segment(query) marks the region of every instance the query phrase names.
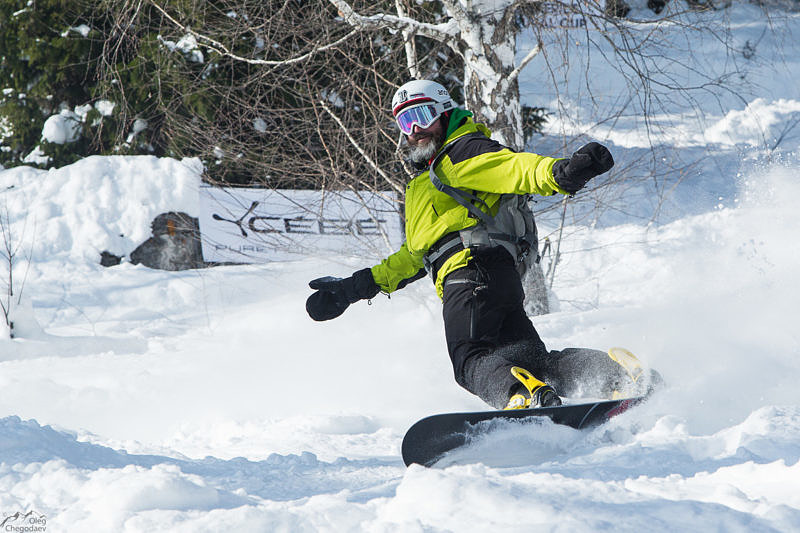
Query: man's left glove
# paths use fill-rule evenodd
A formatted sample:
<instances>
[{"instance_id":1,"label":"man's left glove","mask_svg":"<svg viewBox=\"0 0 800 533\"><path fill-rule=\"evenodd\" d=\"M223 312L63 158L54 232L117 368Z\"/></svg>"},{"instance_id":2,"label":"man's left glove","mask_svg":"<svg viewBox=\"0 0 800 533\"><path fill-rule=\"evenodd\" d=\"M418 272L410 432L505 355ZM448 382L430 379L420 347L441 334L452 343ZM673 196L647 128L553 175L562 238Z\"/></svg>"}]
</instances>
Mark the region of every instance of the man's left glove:
<instances>
[{"instance_id":1,"label":"man's left glove","mask_svg":"<svg viewBox=\"0 0 800 533\"><path fill-rule=\"evenodd\" d=\"M351 304L363 299L371 299L380 292L380 288L375 282L370 269L368 268L356 272L350 277L343 279L329 276L315 279L309 283L310 288L317 290L307 299L306 309L310 317L316 321L326 321L340 316Z\"/></svg>"},{"instance_id":2,"label":"man's left glove","mask_svg":"<svg viewBox=\"0 0 800 533\"><path fill-rule=\"evenodd\" d=\"M583 188L590 179L611 169L614 164L613 157L606 147L596 142L591 142L578 149L570 158L557 161L553 166L553 175L557 184L572 195Z\"/></svg>"}]
</instances>

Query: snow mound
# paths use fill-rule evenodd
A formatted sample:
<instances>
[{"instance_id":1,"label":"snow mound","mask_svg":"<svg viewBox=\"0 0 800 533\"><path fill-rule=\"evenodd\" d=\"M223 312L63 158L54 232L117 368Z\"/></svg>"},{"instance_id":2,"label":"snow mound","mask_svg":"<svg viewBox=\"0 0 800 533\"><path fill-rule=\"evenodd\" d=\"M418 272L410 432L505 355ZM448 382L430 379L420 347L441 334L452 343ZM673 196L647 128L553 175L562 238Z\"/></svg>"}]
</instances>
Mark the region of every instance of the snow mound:
<instances>
[{"instance_id":1,"label":"snow mound","mask_svg":"<svg viewBox=\"0 0 800 533\"><path fill-rule=\"evenodd\" d=\"M98 263L100 252L107 250L117 255L126 255L150 236L150 224L156 215L168 211L181 211L197 217L199 208L198 191L202 166L198 159L177 160L147 156L120 156L108 157L92 156L58 169L42 170L29 167L18 167L0 172L0 190L4 190L4 205L13 238L40 263L55 260Z\"/></svg>"}]
</instances>

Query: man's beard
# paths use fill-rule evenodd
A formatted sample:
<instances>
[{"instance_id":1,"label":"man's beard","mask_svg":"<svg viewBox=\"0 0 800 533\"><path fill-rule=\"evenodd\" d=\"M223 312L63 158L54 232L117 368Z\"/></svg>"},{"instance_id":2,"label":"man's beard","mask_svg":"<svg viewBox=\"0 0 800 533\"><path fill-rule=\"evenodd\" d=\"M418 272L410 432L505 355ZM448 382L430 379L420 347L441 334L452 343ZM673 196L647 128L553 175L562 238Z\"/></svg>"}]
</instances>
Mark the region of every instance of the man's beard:
<instances>
[{"instance_id":1,"label":"man's beard","mask_svg":"<svg viewBox=\"0 0 800 533\"><path fill-rule=\"evenodd\" d=\"M409 156L412 162L416 164L424 164L429 162L435 155L441 146L441 140L431 136L427 143L419 143L415 146L409 148Z\"/></svg>"}]
</instances>

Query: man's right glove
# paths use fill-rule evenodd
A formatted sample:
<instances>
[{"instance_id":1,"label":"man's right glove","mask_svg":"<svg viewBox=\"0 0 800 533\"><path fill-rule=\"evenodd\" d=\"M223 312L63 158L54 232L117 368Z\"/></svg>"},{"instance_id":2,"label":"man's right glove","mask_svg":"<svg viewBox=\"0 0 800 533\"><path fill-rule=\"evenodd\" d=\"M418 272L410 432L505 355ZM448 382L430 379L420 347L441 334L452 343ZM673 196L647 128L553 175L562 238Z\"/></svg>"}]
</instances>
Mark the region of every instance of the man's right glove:
<instances>
[{"instance_id":1,"label":"man's right glove","mask_svg":"<svg viewBox=\"0 0 800 533\"><path fill-rule=\"evenodd\" d=\"M553 166L553 175L557 184L572 195L583 188L590 179L611 169L614 164L613 157L606 147L596 142L591 142L578 149L570 158L557 161Z\"/></svg>"},{"instance_id":2,"label":"man's right glove","mask_svg":"<svg viewBox=\"0 0 800 533\"><path fill-rule=\"evenodd\" d=\"M370 269L368 268L356 272L350 277L343 279L329 276L315 279L309 283L310 288L317 290L307 299L306 309L310 317L316 321L326 321L340 316L351 304L363 299L371 299L380 292L380 288L375 282Z\"/></svg>"}]
</instances>

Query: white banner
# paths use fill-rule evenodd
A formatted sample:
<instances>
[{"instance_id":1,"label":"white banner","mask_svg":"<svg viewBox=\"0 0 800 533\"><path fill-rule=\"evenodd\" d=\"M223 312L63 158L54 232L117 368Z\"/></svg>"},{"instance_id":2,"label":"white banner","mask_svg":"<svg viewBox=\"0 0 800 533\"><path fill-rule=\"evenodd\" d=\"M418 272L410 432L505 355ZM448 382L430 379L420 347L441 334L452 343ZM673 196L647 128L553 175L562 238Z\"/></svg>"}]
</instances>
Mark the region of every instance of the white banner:
<instances>
[{"instance_id":1,"label":"white banner","mask_svg":"<svg viewBox=\"0 0 800 533\"><path fill-rule=\"evenodd\" d=\"M349 255L366 255L381 256L396 251L402 243L402 229L394 193L383 193L340 191L281 190L242 188L226 188L203 186L200 191L200 215L199 220L204 261L214 262L254 263L298 259L305 255L327 252Z\"/></svg>"}]
</instances>

